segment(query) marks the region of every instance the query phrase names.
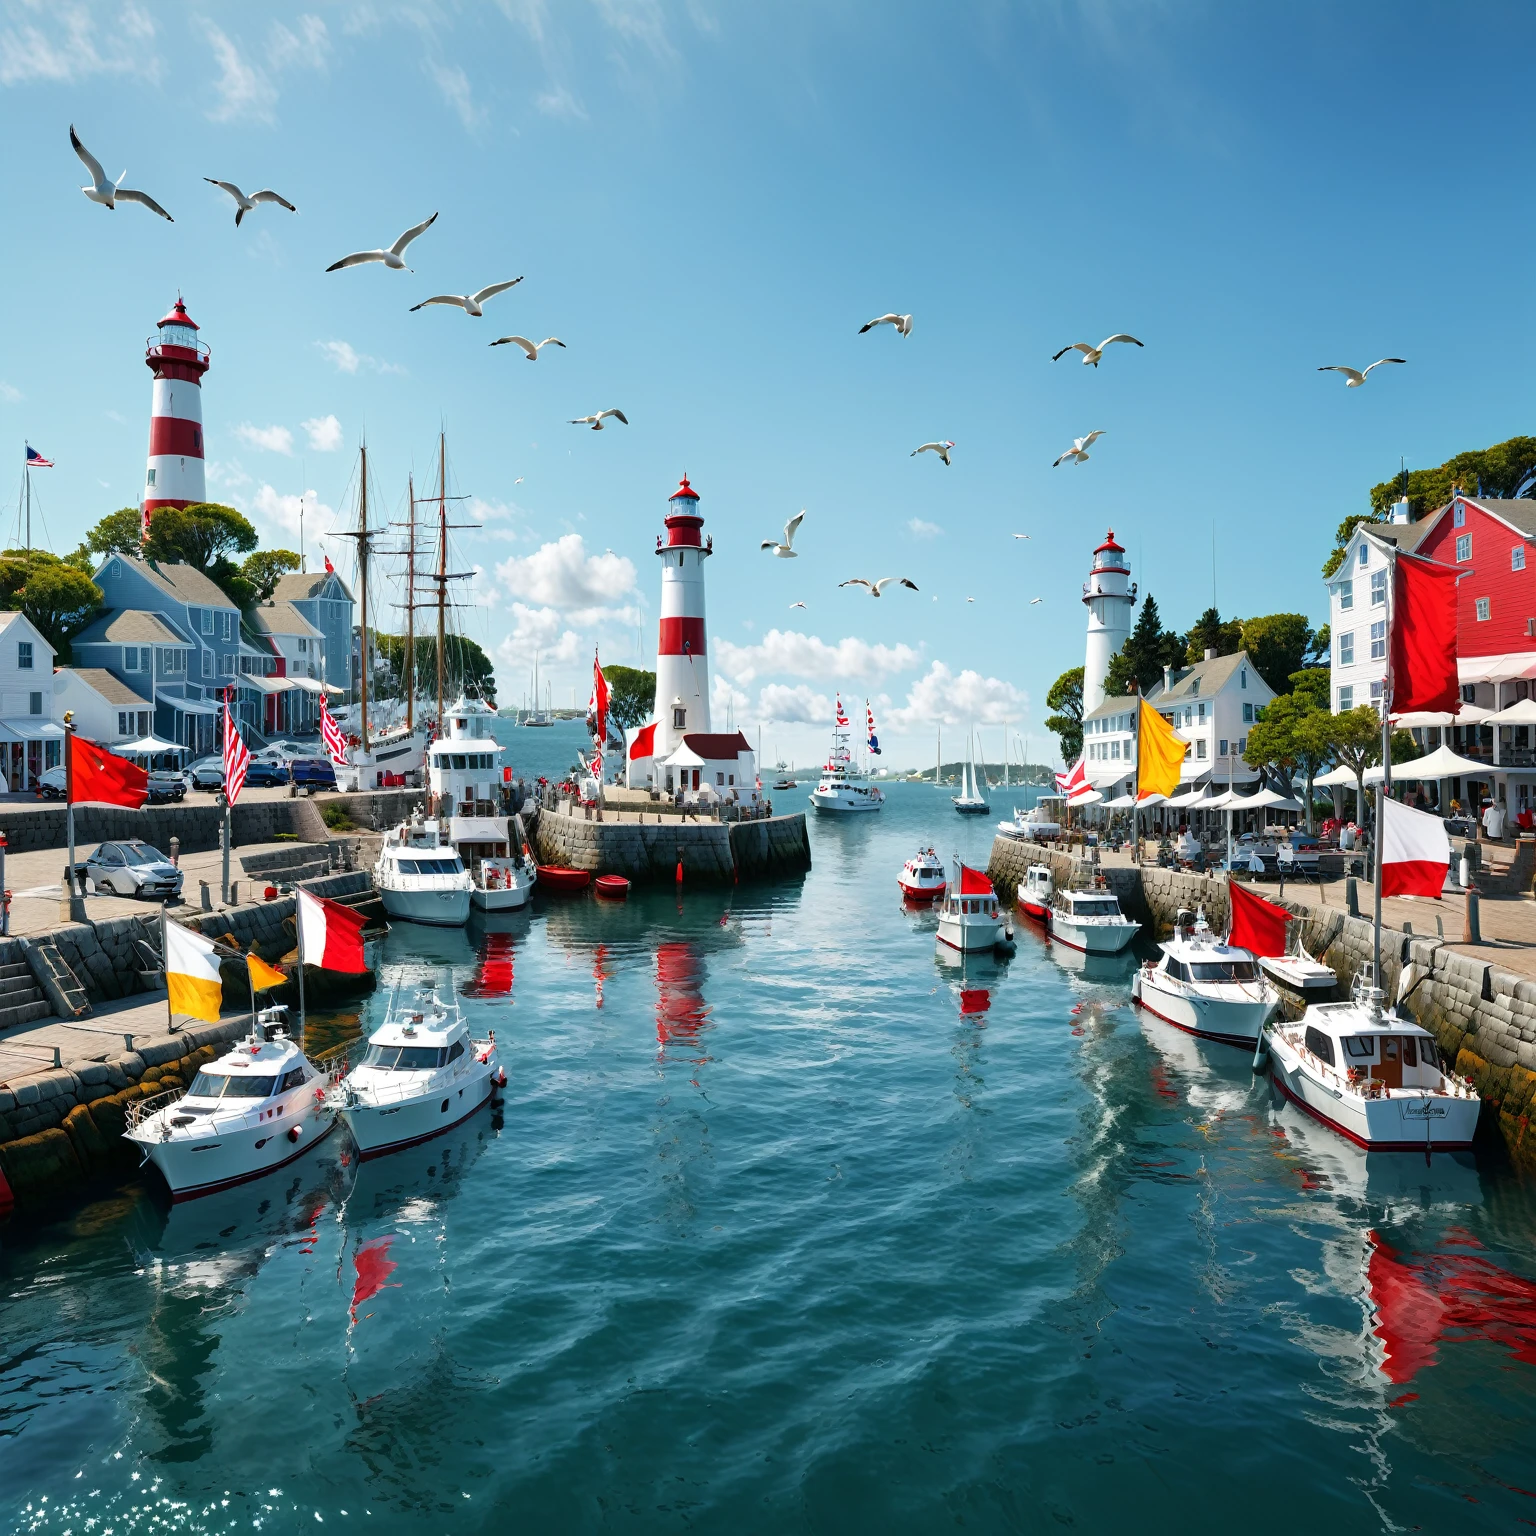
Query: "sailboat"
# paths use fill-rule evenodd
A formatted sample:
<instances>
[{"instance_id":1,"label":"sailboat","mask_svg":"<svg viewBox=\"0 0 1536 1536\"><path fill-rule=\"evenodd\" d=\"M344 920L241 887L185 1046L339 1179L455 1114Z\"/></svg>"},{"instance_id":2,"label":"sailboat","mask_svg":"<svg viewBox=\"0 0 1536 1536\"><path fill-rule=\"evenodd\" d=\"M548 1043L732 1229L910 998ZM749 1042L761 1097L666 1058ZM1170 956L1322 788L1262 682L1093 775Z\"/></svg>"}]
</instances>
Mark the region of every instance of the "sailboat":
<instances>
[{"instance_id":1,"label":"sailboat","mask_svg":"<svg viewBox=\"0 0 1536 1536\"><path fill-rule=\"evenodd\" d=\"M526 714L521 724L532 727L552 727L553 721L550 714L539 707L539 692L538 653L536 650L534 668L533 699L533 712Z\"/></svg>"},{"instance_id":2,"label":"sailboat","mask_svg":"<svg viewBox=\"0 0 1536 1536\"><path fill-rule=\"evenodd\" d=\"M984 772L979 774L975 765L975 734L973 730L970 735L968 760L962 764L962 794L951 798L957 812L963 815L978 815L990 813L990 805L985 795L986 786Z\"/></svg>"}]
</instances>

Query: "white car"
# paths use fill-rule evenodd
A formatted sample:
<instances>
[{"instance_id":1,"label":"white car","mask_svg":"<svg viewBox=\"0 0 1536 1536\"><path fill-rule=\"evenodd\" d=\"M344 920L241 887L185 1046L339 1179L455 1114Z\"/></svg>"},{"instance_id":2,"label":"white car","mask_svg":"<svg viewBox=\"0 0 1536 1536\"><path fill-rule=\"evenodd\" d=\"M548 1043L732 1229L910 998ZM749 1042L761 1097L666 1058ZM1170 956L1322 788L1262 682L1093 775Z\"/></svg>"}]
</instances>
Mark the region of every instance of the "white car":
<instances>
[{"instance_id":1,"label":"white car","mask_svg":"<svg viewBox=\"0 0 1536 1536\"><path fill-rule=\"evenodd\" d=\"M182 874L158 849L137 839L103 843L85 862L84 871L97 892L133 897L179 898L182 885Z\"/></svg>"},{"instance_id":2,"label":"white car","mask_svg":"<svg viewBox=\"0 0 1536 1536\"><path fill-rule=\"evenodd\" d=\"M281 740L270 743L259 751L252 754L252 761L271 763L286 767L296 760L310 758L316 756L316 747L305 747L290 740Z\"/></svg>"},{"instance_id":3,"label":"white car","mask_svg":"<svg viewBox=\"0 0 1536 1536\"><path fill-rule=\"evenodd\" d=\"M40 797L50 799L61 799L65 797L67 785L65 767L60 765L43 771L35 781L36 792Z\"/></svg>"},{"instance_id":4,"label":"white car","mask_svg":"<svg viewBox=\"0 0 1536 1536\"><path fill-rule=\"evenodd\" d=\"M193 764L187 772L187 779L190 788L197 790L216 790L222 787L224 782L224 773L222 756L210 756Z\"/></svg>"}]
</instances>

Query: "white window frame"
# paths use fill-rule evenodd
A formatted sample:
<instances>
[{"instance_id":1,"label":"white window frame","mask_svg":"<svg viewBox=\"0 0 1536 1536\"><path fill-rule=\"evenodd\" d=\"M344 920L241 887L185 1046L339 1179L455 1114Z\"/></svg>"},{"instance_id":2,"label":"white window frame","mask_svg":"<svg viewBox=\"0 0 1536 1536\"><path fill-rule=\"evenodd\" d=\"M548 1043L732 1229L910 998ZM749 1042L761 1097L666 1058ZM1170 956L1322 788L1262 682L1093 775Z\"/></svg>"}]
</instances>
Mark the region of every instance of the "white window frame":
<instances>
[{"instance_id":1,"label":"white window frame","mask_svg":"<svg viewBox=\"0 0 1536 1536\"><path fill-rule=\"evenodd\" d=\"M1384 569L1372 572L1371 583L1371 595L1370 600L1371 606L1385 606L1387 597L1387 571Z\"/></svg>"},{"instance_id":2,"label":"white window frame","mask_svg":"<svg viewBox=\"0 0 1536 1536\"><path fill-rule=\"evenodd\" d=\"M1196 755L1197 759L1202 761L1207 759L1207 744L1205 738L1201 737L1196 740Z\"/></svg>"},{"instance_id":3,"label":"white window frame","mask_svg":"<svg viewBox=\"0 0 1536 1536\"><path fill-rule=\"evenodd\" d=\"M1359 567L1364 568L1368 566L1369 560L1369 546L1367 542L1362 539L1358 547L1357 563Z\"/></svg>"},{"instance_id":4,"label":"white window frame","mask_svg":"<svg viewBox=\"0 0 1536 1536\"><path fill-rule=\"evenodd\" d=\"M1460 528L1465 525L1465 506L1459 499L1455 504L1453 512L1453 527Z\"/></svg>"},{"instance_id":5,"label":"white window frame","mask_svg":"<svg viewBox=\"0 0 1536 1536\"><path fill-rule=\"evenodd\" d=\"M1353 609L1353 578L1346 578L1338 583L1336 588L1339 599L1339 604L1341 611L1349 611Z\"/></svg>"},{"instance_id":6,"label":"white window frame","mask_svg":"<svg viewBox=\"0 0 1536 1536\"><path fill-rule=\"evenodd\" d=\"M136 672L140 670L139 661L139 648L135 646L126 646L123 653L124 657L123 664L124 670Z\"/></svg>"},{"instance_id":7,"label":"white window frame","mask_svg":"<svg viewBox=\"0 0 1536 1536\"><path fill-rule=\"evenodd\" d=\"M200 610L201 634L211 637L214 633L214 610L206 608Z\"/></svg>"},{"instance_id":8,"label":"white window frame","mask_svg":"<svg viewBox=\"0 0 1536 1536\"><path fill-rule=\"evenodd\" d=\"M1337 636L1338 654L1338 666L1352 666L1354 662L1354 631L1343 631Z\"/></svg>"},{"instance_id":9,"label":"white window frame","mask_svg":"<svg viewBox=\"0 0 1536 1536\"><path fill-rule=\"evenodd\" d=\"M1460 563L1470 560L1472 556L1472 537L1469 532L1456 538L1455 551L1456 562Z\"/></svg>"},{"instance_id":10,"label":"white window frame","mask_svg":"<svg viewBox=\"0 0 1536 1536\"><path fill-rule=\"evenodd\" d=\"M29 717L39 717L44 714L43 695L42 691L29 691Z\"/></svg>"},{"instance_id":11,"label":"white window frame","mask_svg":"<svg viewBox=\"0 0 1536 1536\"><path fill-rule=\"evenodd\" d=\"M1341 685L1338 690L1338 713L1348 712L1355 706L1353 701L1354 687L1350 685Z\"/></svg>"},{"instance_id":12,"label":"white window frame","mask_svg":"<svg viewBox=\"0 0 1536 1536\"><path fill-rule=\"evenodd\" d=\"M1386 622L1383 620L1372 623L1370 630L1369 653L1372 660L1384 659L1386 652Z\"/></svg>"},{"instance_id":13,"label":"white window frame","mask_svg":"<svg viewBox=\"0 0 1536 1536\"><path fill-rule=\"evenodd\" d=\"M1477 622L1488 622L1491 618L1491 599L1485 596L1475 599L1475 617Z\"/></svg>"},{"instance_id":14,"label":"white window frame","mask_svg":"<svg viewBox=\"0 0 1536 1536\"><path fill-rule=\"evenodd\" d=\"M18 670L35 670L34 649L32 641L17 641L17 664Z\"/></svg>"},{"instance_id":15,"label":"white window frame","mask_svg":"<svg viewBox=\"0 0 1536 1536\"><path fill-rule=\"evenodd\" d=\"M213 676L213 654L205 647L201 652L201 676L206 678Z\"/></svg>"},{"instance_id":16,"label":"white window frame","mask_svg":"<svg viewBox=\"0 0 1536 1536\"><path fill-rule=\"evenodd\" d=\"M1517 572L1526 569L1525 545L1521 543L1511 547L1511 570Z\"/></svg>"},{"instance_id":17,"label":"white window frame","mask_svg":"<svg viewBox=\"0 0 1536 1536\"><path fill-rule=\"evenodd\" d=\"M222 638L227 641L233 639L233 628L234 614L225 610L222 615Z\"/></svg>"}]
</instances>

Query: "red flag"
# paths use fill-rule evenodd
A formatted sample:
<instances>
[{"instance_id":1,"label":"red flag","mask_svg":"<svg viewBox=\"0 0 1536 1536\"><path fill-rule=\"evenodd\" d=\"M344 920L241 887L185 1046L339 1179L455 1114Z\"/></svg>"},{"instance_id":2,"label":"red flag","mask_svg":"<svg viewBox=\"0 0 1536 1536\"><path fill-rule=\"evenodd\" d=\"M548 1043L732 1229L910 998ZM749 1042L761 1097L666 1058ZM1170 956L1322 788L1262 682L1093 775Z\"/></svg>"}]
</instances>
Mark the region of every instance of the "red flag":
<instances>
[{"instance_id":1,"label":"red flag","mask_svg":"<svg viewBox=\"0 0 1536 1536\"><path fill-rule=\"evenodd\" d=\"M147 771L135 763L113 753L71 732L68 745L69 763L70 804L91 802L141 808L147 796Z\"/></svg>"},{"instance_id":2,"label":"red flag","mask_svg":"<svg viewBox=\"0 0 1536 1536\"><path fill-rule=\"evenodd\" d=\"M1228 945L1246 949L1256 956L1282 956L1286 951L1286 927L1291 915L1284 909L1265 900L1229 878L1230 926Z\"/></svg>"},{"instance_id":3,"label":"red flag","mask_svg":"<svg viewBox=\"0 0 1536 1536\"><path fill-rule=\"evenodd\" d=\"M322 741L333 765L342 766L347 762L347 749L345 737L336 721L329 711L325 697L322 695L320 703L320 722Z\"/></svg>"},{"instance_id":4,"label":"red flag","mask_svg":"<svg viewBox=\"0 0 1536 1536\"><path fill-rule=\"evenodd\" d=\"M1456 569L1413 555L1399 552L1394 558L1391 639L1392 712L1397 714L1419 711L1458 712L1461 705L1457 658Z\"/></svg>"},{"instance_id":5,"label":"red flag","mask_svg":"<svg viewBox=\"0 0 1536 1536\"><path fill-rule=\"evenodd\" d=\"M334 566L328 556L323 556L326 574L334 573Z\"/></svg>"},{"instance_id":6,"label":"red flag","mask_svg":"<svg viewBox=\"0 0 1536 1536\"><path fill-rule=\"evenodd\" d=\"M1381 867L1381 892L1383 896L1408 895L1439 899L1448 875L1451 846L1444 822L1440 817L1416 810L1387 797L1385 801L1379 843Z\"/></svg>"},{"instance_id":7,"label":"red flag","mask_svg":"<svg viewBox=\"0 0 1536 1536\"><path fill-rule=\"evenodd\" d=\"M992 884L984 872L973 869L961 863L958 895L988 895L993 894Z\"/></svg>"},{"instance_id":8,"label":"red flag","mask_svg":"<svg viewBox=\"0 0 1536 1536\"><path fill-rule=\"evenodd\" d=\"M322 969L355 974L366 972L362 935L365 919L361 914L338 902L317 897L300 888L297 903L304 962Z\"/></svg>"},{"instance_id":9,"label":"red flag","mask_svg":"<svg viewBox=\"0 0 1536 1536\"><path fill-rule=\"evenodd\" d=\"M656 725L654 721L637 732L629 752L630 761L653 756Z\"/></svg>"},{"instance_id":10,"label":"red flag","mask_svg":"<svg viewBox=\"0 0 1536 1536\"><path fill-rule=\"evenodd\" d=\"M596 716L595 736L600 744L606 742L606 731L609 702L609 691L595 648L594 659L593 708Z\"/></svg>"}]
</instances>

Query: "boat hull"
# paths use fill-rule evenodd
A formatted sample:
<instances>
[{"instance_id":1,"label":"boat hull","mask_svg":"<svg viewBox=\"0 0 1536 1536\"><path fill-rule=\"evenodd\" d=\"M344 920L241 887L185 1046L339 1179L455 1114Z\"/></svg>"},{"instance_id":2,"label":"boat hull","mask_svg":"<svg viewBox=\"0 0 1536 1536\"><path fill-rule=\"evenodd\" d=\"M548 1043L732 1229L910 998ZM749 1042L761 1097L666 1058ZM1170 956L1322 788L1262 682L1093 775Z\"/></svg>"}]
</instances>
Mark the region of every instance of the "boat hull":
<instances>
[{"instance_id":1,"label":"boat hull","mask_svg":"<svg viewBox=\"0 0 1536 1536\"><path fill-rule=\"evenodd\" d=\"M386 914L393 919L432 926L457 927L467 924L472 895L468 889L399 891L383 887L379 893Z\"/></svg>"},{"instance_id":2,"label":"boat hull","mask_svg":"<svg viewBox=\"0 0 1536 1536\"><path fill-rule=\"evenodd\" d=\"M937 932L937 942L961 953L989 953L1008 942L1005 925L1001 922L966 924L941 914Z\"/></svg>"},{"instance_id":3,"label":"boat hull","mask_svg":"<svg viewBox=\"0 0 1536 1536\"><path fill-rule=\"evenodd\" d=\"M630 881L625 877L613 875L604 875L597 878L594 884L597 895L610 900L626 900L630 892Z\"/></svg>"},{"instance_id":4,"label":"boat hull","mask_svg":"<svg viewBox=\"0 0 1536 1536\"><path fill-rule=\"evenodd\" d=\"M1271 1077L1284 1096L1304 1112L1367 1151L1392 1152L1454 1151L1471 1149L1480 1109L1480 1100L1443 1097L1428 1093L1389 1098L1367 1099L1334 1091L1308 1074L1299 1061L1282 1054L1271 1041Z\"/></svg>"},{"instance_id":5,"label":"boat hull","mask_svg":"<svg viewBox=\"0 0 1536 1536\"><path fill-rule=\"evenodd\" d=\"M1063 916L1058 909L1051 909L1049 917L1052 940L1089 954L1118 954L1129 946L1140 931L1139 925L1133 923L1095 924L1078 921Z\"/></svg>"},{"instance_id":6,"label":"boat hull","mask_svg":"<svg viewBox=\"0 0 1536 1536\"><path fill-rule=\"evenodd\" d=\"M483 1071L468 1082L447 1085L426 1095L399 1103L378 1105L342 1104L335 1112L346 1125L362 1160L370 1160L429 1140L456 1127L483 1108L494 1096L496 1085L494 1071Z\"/></svg>"},{"instance_id":7,"label":"boat hull","mask_svg":"<svg viewBox=\"0 0 1536 1536\"><path fill-rule=\"evenodd\" d=\"M1247 1001L1200 997L1171 991L1152 980L1157 972L1142 968L1133 976L1131 988L1133 1003L1174 1027L1203 1039L1250 1049L1254 1047L1265 1024L1278 1007L1278 999Z\"/></svg>"},{"instance_id":8,"label":"boat hull","mask_svg":"<svg viewBox=\"0 0 1536 1536\"><path fill-rule=\"evenodd\" d=\"M1027 899L1021 896L1017 902L1018 907L1025 915L1043 924L1049 922L1049 909L1046 903Z\"/></svg>"},{"instance_id":9,"label":"boat hull","mask_svg":"<svg viewBox=\"0 0 1536 1536\"><path fill-rule=\"evenodd\" d=\"M590 885L592 877L589 871L552 866L538 866L538 883L543 890L563 893L574 892L586 889Z\"/></svg>"},{"instance_id":10,"label":"boat hull","mask_svg":"<svg viewBox=\"0 0 1536 1536\"><path fill-rule=\"evenodd\" d=\"M884 799L871 796L850 797L835 793L824 793L814 790L808 798L814 809L820 813L847 814L877 812L882 809Z\"/></svg>"},{"instance_id":11,"label":"boat hull","mask_svg":"<svg viewBox=\"0 0 1536 1536\"><path fill-rule=\"evenodd\" d=\"M175 1138L165 1141L133 1137L164 1178L176 1203L234 1188L284 1167L317 1146L336 1127L332 1113L313 1102L300 1113L201 1137ZM297 1140L290 1135L296 1129Z\"/></svg>"},{"instance_id":12,"label":"boat hull","mask_svg":"<svg viewBox=\"0 0 1536 1536\"><path fill-rule=\"evenodd\" d=\"M914 902L931 902L942 898L947 888L947 881L931 886L923 886L910 883L898 877L898 885L905 899Z\"/></svg>"},{"instance_id":13,"label":"boat hull","mask_svg":"<svg viewBox=\"0 0 1536 1536\"><path fill-rule=\"evenodd\" d=\"M487 889L477 886L470 893L472 906L477 910L488 912L502 912L518 910L527 904L531 896L533 885L520 885Z\"/></svg>"}]
</instances>

